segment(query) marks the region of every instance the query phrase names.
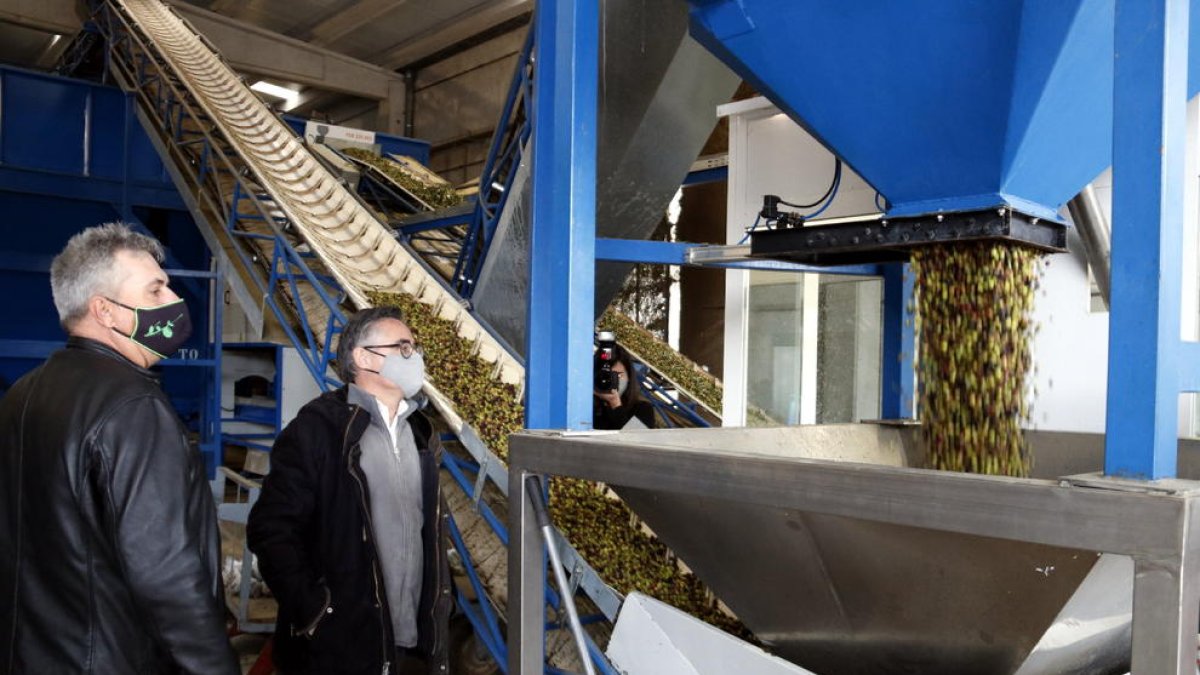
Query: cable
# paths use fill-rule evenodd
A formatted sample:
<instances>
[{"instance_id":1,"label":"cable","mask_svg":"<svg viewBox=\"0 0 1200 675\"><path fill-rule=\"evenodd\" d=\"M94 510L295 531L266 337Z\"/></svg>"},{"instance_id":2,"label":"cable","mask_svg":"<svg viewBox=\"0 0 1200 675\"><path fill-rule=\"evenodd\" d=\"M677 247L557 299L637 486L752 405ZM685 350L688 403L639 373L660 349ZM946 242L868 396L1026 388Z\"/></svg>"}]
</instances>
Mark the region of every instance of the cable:
<instances>
[{"instance_id":1,"label":"cable","mask_svg":"<svg viewBox=\"0 0 1200 675\"><path fill-rule=\"evenodd\" d=\"M874 200L875 205L878 211L884 213L887 211L888 205L885 198L882 204L880 200L882 196L880 192L876 189Z\"/></svg>"},{"instance_id":2,"label":"cable","mask_svg":"<svg viewBox=\"0 0 1200 675\"><path fill-rule=\"evenodd\" d=\"M780 203L793 208L813 208L825 202L836 190L836 186L840 180L842 169L842 163L839 158L835 158L835 171L829 187L821 197L812 203L808 204L802 204L792 203L780 200Z\"/></svg>"},{"instance_id":3,"label":"cable","mask_svg":"<svg viewBox=\"0 0 1200 675\"><path fill-rule=\"evenodd\" d=\"M834 181L829 192L829 199L818 210L810 214L804 215L805 219L814 219L830 207L835 200L840 185L841 175L841 163L839 161Z\"/></svg>"},{"instance_id":4,"label":"cable","mask_svg":"<svg viewBox=\"0 0 1200 675\"><path fill-rule=\"evenodd\" d=\"M757 216L754 224L750 228L745 231L745 234L741 240L736 245L743 245L750 236L757 228L761 219L761 214Z\"/></svg>"}]
</instances>

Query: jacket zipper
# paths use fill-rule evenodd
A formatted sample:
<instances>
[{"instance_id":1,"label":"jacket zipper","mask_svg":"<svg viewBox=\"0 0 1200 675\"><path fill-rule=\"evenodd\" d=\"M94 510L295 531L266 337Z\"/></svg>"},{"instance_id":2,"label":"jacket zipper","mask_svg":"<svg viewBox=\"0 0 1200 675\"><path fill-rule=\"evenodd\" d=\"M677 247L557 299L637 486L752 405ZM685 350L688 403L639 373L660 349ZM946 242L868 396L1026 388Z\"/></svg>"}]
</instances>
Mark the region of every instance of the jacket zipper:
<instances>
[{"instance_id":1,"label":"jacket zipper","mask_svg":"<svg viewBox=\"0 0 1200 675\"><path fill-rule=\"evenodd\" d=\"M375 535L369 505L366 500L366 489L357 469L355 452L360 447L356 444L354 448L349 449L347 456L347 469L359 488L360 503L362 507L367 528L370 532L370 543L373 555L371 560L373 587L377 609L379 610L381 631L381 654L383 662L382 673L386 675L390 668L390 658L388 652L387 622L390 622L390 617L384 614L385 603L380 594L380 585L378 567L378 553L375 547ZM346 428L343 447L349 442L349 433L359 409L356 408Z\"/></svg>"},{"instance_id":2,"label":"jacket zipper","mask_svg":"<svg viewBox=\"0 0 1200 675\"><path fill-rule=\"evenodd\" d=\"M440 490L437 489L440 454L435 449L436 432L432 432L426 442L426 447L430 449L431 459L430 465L431 477L435 487L432 497L435 507L435 517L433 521L433 563L435 571L434 599L431 605L430 610L433 616L432 629L434 638L431 658L435 655L442 653L441 643L445 636L441 628L437 609L440 602L445 602L442 598L443 590L441 578L444 542L442 536L442 519Z\"/></svg>"}]
</instances>

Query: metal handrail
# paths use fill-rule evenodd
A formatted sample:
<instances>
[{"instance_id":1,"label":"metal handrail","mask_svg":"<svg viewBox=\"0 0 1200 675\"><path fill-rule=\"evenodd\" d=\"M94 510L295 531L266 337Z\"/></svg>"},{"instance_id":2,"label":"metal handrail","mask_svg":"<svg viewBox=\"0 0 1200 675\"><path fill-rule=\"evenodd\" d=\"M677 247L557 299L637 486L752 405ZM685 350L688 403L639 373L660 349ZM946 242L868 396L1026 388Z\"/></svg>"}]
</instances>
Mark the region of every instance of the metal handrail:
<instances>
[{"instance_id":1,"label":"metal handrail","mask_svg":"<svg viewBox=\"0 0 1200 675\"><path fill-rule=\"evenodd\" d=\"M455 287L463 298L470 298L512 186L524 147L532 133L532 119L528 111L532 103L532 63L534 29L531 24L517 64L481 176L474 214L454 274Z\"/></svg>"}]
</instances>

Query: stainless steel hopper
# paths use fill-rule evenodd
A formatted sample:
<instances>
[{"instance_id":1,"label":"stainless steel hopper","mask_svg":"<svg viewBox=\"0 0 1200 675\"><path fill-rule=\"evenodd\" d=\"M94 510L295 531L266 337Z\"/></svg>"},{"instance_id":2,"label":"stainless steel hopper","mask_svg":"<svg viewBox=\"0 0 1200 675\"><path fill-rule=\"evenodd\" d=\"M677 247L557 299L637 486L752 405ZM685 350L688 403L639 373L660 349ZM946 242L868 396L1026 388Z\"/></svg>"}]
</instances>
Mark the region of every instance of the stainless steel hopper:
<instances>
[{"instance_id":1,"label":"stainless steel hopper","mask_svg":"<svg viewBox=\"0 0 1200 675\"><path fill-rule=\"evenodd\" d=\"M821 675L900 673L1125 673L1132 654L1140 654L1136 672L1173 673L1195 658L1198 596L1183 569L1191 562L1199 482L1125 483L1088 474L1102 466L1103 436L1029 432L1036 466L1034 479L1014 479L916 470L921 454L916 428L864 424L763 429L665 430L598 435L523 434L513 439L510 480L519 481L523 470L576 476L608 482L662 540L776 653ZM510 548L510 588L528 583L537 570L520 564L522 545ZM1182 447L1182 475L1200 475L1196 442ZM1142 601L1134 622L1135 569ZM510 634L522 610L510 608Z\"/></svg>"}]
</instances>

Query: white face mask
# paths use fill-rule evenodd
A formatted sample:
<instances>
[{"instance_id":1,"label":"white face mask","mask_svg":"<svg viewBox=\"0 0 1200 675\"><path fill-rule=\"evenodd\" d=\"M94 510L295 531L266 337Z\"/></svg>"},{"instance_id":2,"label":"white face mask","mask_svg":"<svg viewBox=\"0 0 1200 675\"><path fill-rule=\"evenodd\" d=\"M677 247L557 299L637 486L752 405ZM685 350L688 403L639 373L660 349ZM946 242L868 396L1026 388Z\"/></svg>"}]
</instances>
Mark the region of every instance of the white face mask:
<instances>
[{"instance_id":1,"label":"white face mask","mask_svg":"<svg viewBox=\"0 0 1200 675\"><path fill-rule=\"evenodd\" d=\"M412 398L421 390L424 381L425 371L423 357L420 353L414 352L408 359L399 354L390 354L386 356L382 368L377 373L395 385L402 391L405 398Z\"/></svg>"},{"instance_id":2,"label":"white face mask","mask_svg":"<svg viewBox=\"0 0 1200 675\"><path fill-rule=\"evenodd\" d=\"M627 377L619 377L618 380L618 384L617 391L619 396L623 396L627 389L628 385L628 381Z\"/></svg>"}]
</instances>

